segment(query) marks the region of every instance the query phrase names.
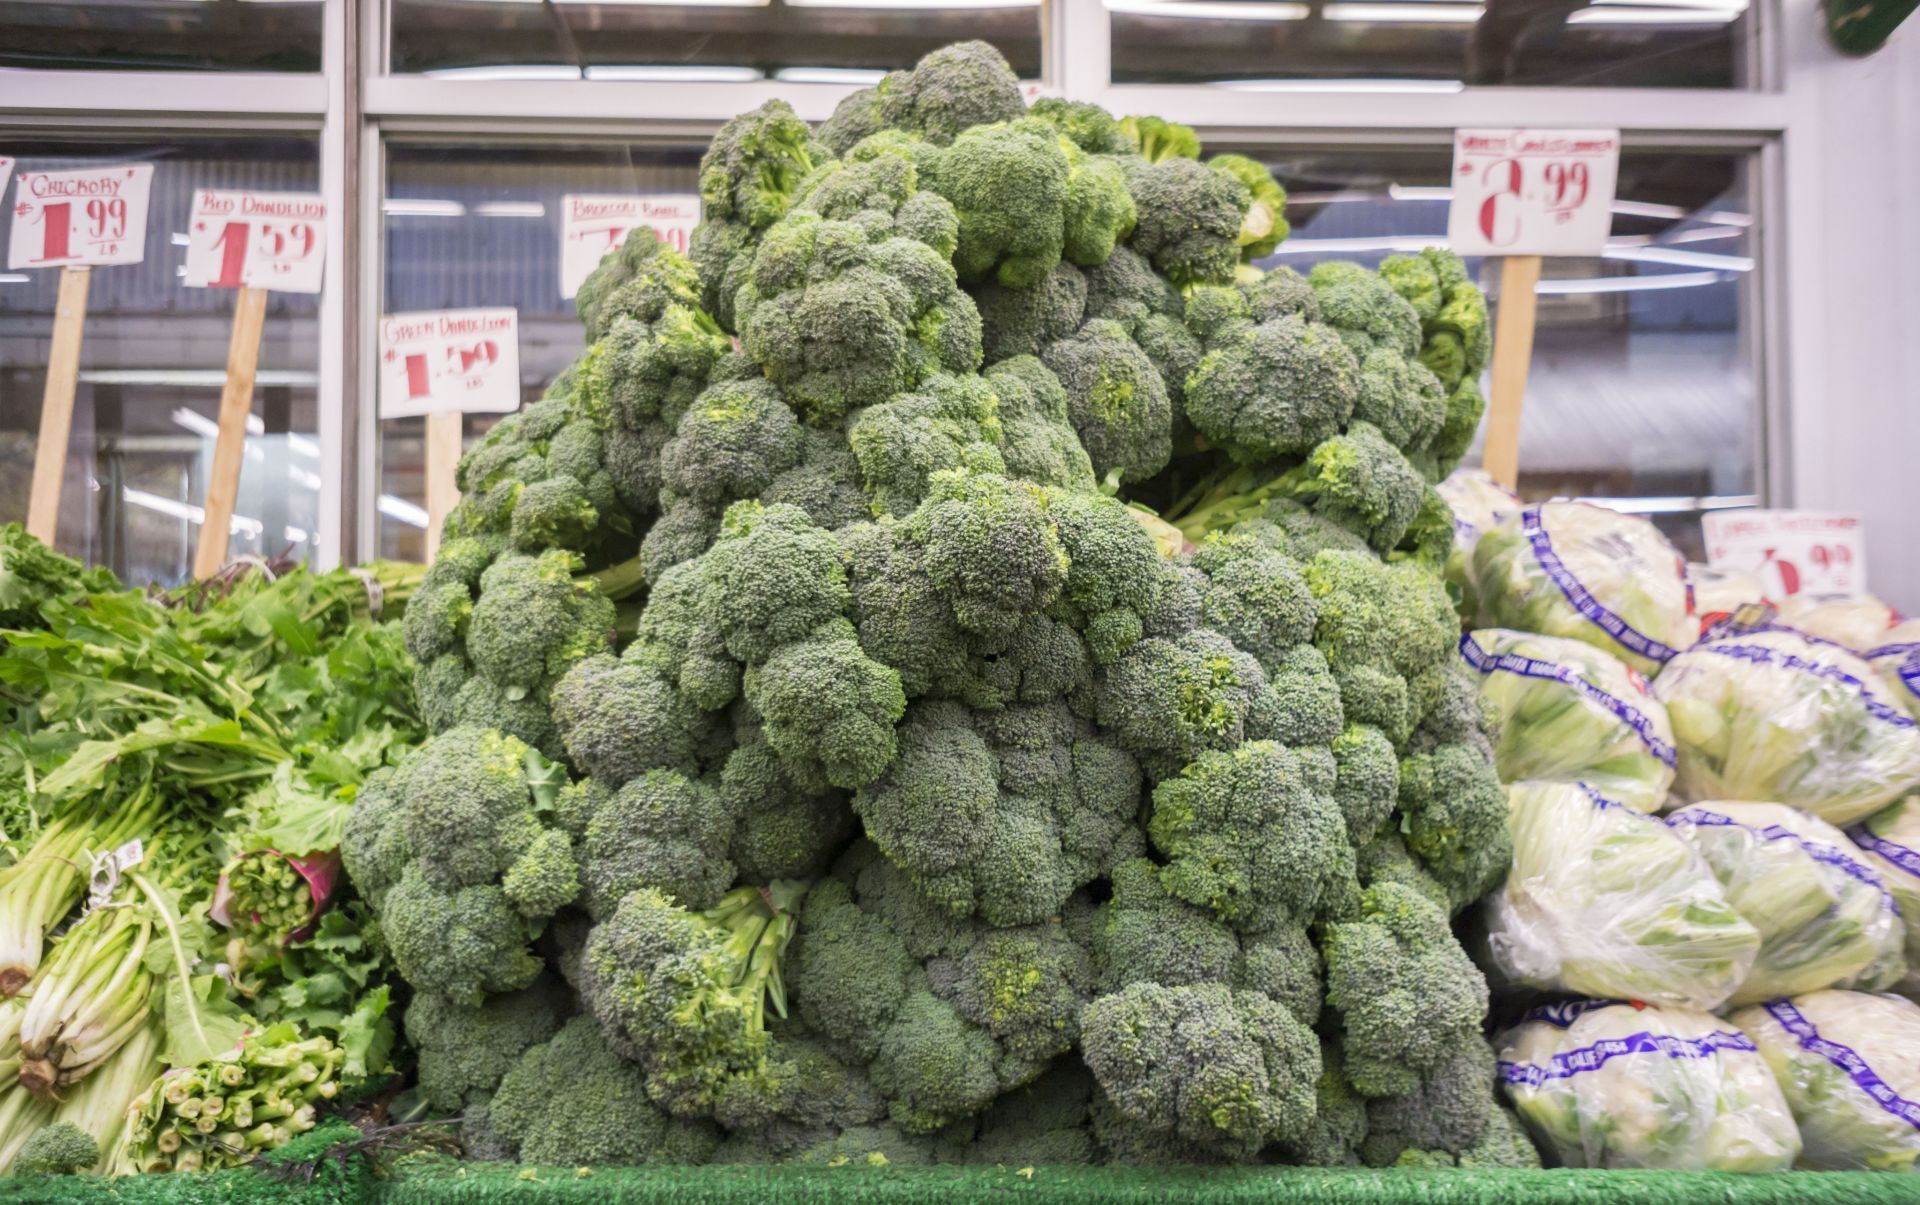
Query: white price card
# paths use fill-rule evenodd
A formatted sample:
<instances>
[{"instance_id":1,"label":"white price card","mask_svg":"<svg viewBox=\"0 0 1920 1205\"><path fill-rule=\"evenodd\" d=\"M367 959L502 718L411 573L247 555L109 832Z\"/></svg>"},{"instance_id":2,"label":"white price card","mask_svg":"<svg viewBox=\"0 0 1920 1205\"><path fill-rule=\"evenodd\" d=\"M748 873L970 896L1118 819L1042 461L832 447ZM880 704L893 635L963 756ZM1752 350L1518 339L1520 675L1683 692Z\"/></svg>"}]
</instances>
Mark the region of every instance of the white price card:
<instances>
[{"instance_id":1,"label":"white price card","mask_svg":"<svg viewBox=\"0 0 1920 1205\"><path fill-rule=\"evenodd\" d=\"M1461 129L1456 131L1449 217L1449 245L1462 256L1592 256L1600 254L1609 236L1621 141L1617 130Z\"/></svg>"},{"instance_id":2,"label":"white price card","mask_svg":"<svg viewBox=\"0 0 1920 1205\"><path fill-rule=\"evenodd\" d=\"M1857 515L1793 510L1741 510L1708 513L1701 518L1708 559L1711 567L1737 570L1757 577L1769 597L1777 600L1796 595L1836 598L1854 598L1866 593L1865 541L1863 523Z\"/></svg>"},{"instance_id":3,"label":"white price card","mask_svg":"<svg viewBox=\"0 0 1920 1205\"><path fill-rule=\"evenodd\" d=\"M608 252L622 245L629 231L638 226L650 226L659 240L683 254L688 250L690 236L702 217L700 197L690 194L638 195L630 196L568 194L562 197L561 296L572 299L583 282Z\"/></svg>"},{"instance_id":4,"label":"white price card","mask_svg":"<svg viewBox=\"0 0 1920 1205\"><path fill-rule=\"evenodd\" d=\"M144 257L147 214L153 165L135 164L56 172L21 172L12 202L8 262L11 269L140 263Z\"/></svg>"},{"instance_id":5,"label":"white price card","mask_svg":"<svg viewBox=\"0 0 1920 1205\"><path fill-rule=\"evenodd\" d=\"M201 189L195 192L189 224L184 283L195 288L262 288L275 291L313 294L321 291L328 227L326 202L320 195Z\"/></svg>"},{"instance_id":6,"label":"white price card","mask_svg":"<svg viewBox=\"0 0 1920 1205\"><path fill-rule=\"evenodd\" d=\"M516 309L500 308L390 314L381 319L379 337L379 414L386 419L445 412L510 412L518 409L521 400Z\"/></svg>"}]
</instances>

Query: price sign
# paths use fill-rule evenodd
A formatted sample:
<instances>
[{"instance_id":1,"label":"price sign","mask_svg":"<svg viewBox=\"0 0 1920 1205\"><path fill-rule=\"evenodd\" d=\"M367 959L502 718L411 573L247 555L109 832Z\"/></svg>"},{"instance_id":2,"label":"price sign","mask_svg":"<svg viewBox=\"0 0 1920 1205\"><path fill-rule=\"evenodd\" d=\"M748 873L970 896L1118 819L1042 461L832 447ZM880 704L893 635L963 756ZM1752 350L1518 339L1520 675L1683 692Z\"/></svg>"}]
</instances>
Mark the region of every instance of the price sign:
<instances>
[{"instance_id":1,"label":"price sign","mask_svg":"<svg viewBox=\"0 0 1920 1205\"><path fill-rule=\"evenodd\" d=\"M190 218L184 284L199 288L255 288L309 294L321 292L327 232L327 206L318 194L267 193L197 189Z\"/></svg>"},{"instance_id":2,"label":"price sign","mask_svg":"<svg viewBox=\"0 0 1920 1205\"><path fill-rule=\"evenodd\" d=\"M1866 592L1864 525L1857 515L1789 510L1742 510L1707 513L1702 521L1709 563L1713 568L1743 571L1757 578L1770 598L1783 599L1797 594L1840 599L1858 597Z\"/></svg>"},{"instance_id":3,"label":"price sign","mask_svg":"<svg viewBox=\"0 0 1920 1205\"><path fill-rule=\"evenodd\" d=\"M581 284L608 252L622 245L629 231L638 226L651 226L658 240L685 254L693 229L699 224L701 215L700 197L691 195L610 196L606 195L567 195L562 198L561 296L574 298Z\"/></svg>"},{"instance_id":4,"label":"price sign","mask_svg":"<svg viewBox=\"0 0 1920 1205\"><path fill-rule=\"evenodd\" d=\"M13 201L8 263L11 269L140 263L144 257L147 211L153 168L150 163L58 172L21 172Z\"/></svg>"},{"instance_id":5,"label":"price sign","mask_svg":"<svg viewBox=\"0 0 1920 1205\"><path fill-rule=\"evenodd\" d=\"M1620 145L1618 130L1457 129L1456 133L1448 239L1453 251L1464 256L1593 256L1602 251L1610 230Z\"/></svg>"},{"instance_id":6,"label":"price sign","mask_svg":"<svg viewBox=\"0 0 1920 1205\"><path fill-rule=\"evenodd\" d=\"M379 348L380 365L379 400L381 419L451 412L510 412L518 409L521 400L516 309L502 308L409 313L384 316L380 325Z\"/></svg>"}]
</instances>

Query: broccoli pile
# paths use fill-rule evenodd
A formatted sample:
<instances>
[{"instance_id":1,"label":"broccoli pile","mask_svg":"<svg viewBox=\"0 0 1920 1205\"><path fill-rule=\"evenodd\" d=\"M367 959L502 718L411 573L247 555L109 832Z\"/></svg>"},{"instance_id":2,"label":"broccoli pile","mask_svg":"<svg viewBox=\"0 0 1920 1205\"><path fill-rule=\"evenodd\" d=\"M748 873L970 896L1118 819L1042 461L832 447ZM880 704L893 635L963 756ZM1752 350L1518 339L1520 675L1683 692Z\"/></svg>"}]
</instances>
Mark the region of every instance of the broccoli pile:
<instances>
[{"instance_id":1,"label":"broccoli pile","mask_svg":"<svg viewBox=\"0 0 1920 1205\"><path fill-rule=\"evenodd\" d=\"M1451 919L1503 877L1511 842L1479 694L1455 664L1459 627L1439 573L1453 518L1431 486L1472 438L1487 342L1485 303L1445 252L1298 274L1255 266L1285 237L1284 191L1254 159L1203 155L1191 129L1054 99L1028 106L996 50L968 42L849 97L817 132L776 100L725 125L699 169L706 218L685 258L638 232L580 290L590 346L541 402L499 424L462 462L463 501L406 621L422 706L439 735L360 797L344 854L414 992L405 1021L426 1103L463 1119L472 1154L555 1164L690 1162L1528 1164L1533 1152L1493 1101L1485 982L1452 934Z\"/></svg>"}]
</instances>

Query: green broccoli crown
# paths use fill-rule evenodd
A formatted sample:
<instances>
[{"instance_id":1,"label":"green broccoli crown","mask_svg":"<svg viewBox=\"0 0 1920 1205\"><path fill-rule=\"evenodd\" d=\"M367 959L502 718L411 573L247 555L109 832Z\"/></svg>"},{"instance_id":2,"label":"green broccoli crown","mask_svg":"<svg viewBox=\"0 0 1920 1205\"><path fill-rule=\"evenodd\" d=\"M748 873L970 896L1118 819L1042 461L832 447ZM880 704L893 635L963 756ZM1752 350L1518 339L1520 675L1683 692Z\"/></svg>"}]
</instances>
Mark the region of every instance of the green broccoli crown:
<instances>
[{"instance_id":1,"label":"green broccoli crown","mask_svg":"<svg viewBox=\"0 0 1920 1205\"><path fill-rule=\"evenodd\" d=\"M1079 328L1087 312L1089 274L1063 260L1037 282L1027 287L1005 287L993 281L983 281L970 288L982 321L984 362L991 365L1016 357L1038 355L1050 344L1070 336Z\"/></svg>"},{"instance_id":2,"label":"green broccoli crown","mask_svg":"<svg viewBox=\"0 0 1920 1205\"><path fill-rule=\"evenodd\" d=\"M101 1159L100 1149L93 1137L74 1123L62 1121L43 1126L37 1130L19 1147L12 1160L12 1174L17 1176L72 1175L91 1170Z\"/></svg>"},{"instance_id":3,"label":"green broccoli crown","mask_svg":"<svg viewBox=\"0 0 1920 1205\"><path fill-rule=\"evenodd\" d=\"M1081 150L1095 155L1126 154L1136 149L1131 137L1122 127L1121 123L1105 110L1093 104L1050 97L1036 100L1028 111L1028 115L1052 125Z\"/></svg>"},{"instance_id":4,"label":"green broccoli crown","mask_svg":"<svg viewBox=\"0 0 1920 1205\"><path fill-rule=\"evenodd\" d=\"M1196 905L1208 907L1232 925L1257 931L1279 923L1307 924L1317 920L1333 902L1357 892L1352 851L1337 803L1312 789L1294 753L1270 741L1246 741L1229 752L1209 751L1155 789L1148 833L1156 848L1169 860L1160 877L1167 891Z\"/></svg>"},{"instance_id":5,"label":"green broccoli crown","mask_svg":"<svg viewBox=\"0 0 1920 1205\"><path fill-rule=\"evenodd\" d=\"M1367 1135L1368 1117L1367 1101L1353 1090L1344 1073L1344 1054L1338 1037L1322 1037L1322 1074L1316 1085L1316 1105L1315 1118L1304 1134L1285 1145L1286 1154L1301 1165L1316 1167L1348 1167L1360 1164L1359 1150Z\"/></svg>"},{"instance_id":6,"label":"green broccoli crown","mask_svg":"<svg viewBox=\"0 0 1920 1205\"><path fill-rule=\"evenodd\" d=\"M1420 318L1413 305L1396 293L1390 283L1359 265L1341 260L1317 264L1307 278L1318 297L1324 320L1338 331L1358 357L1380 347L1410 359L1418 357L1423 343Z\"/></svg>"},{"instance_id":7,"label":"green broccoli crown","mask_svg":"<svg viewBox=\"0 0 1920 1205\"><path fill-rule=\"evenodd\" d=\"M855 831L855 819L844 794L836 790L814 790L795 780L763 740L743 741L728 756L720 776L721 809L737 819L727 853L745 882L818 877Z\"/></svg>"},{"instance_id":8,"label":"green broccoli crown","mask_svg":"<svg viewBox=\"0 0 1920 1205\"><path fill-rule=\"evenodd\" d=\"M1090 491L1096 483L1091 460L1071 424L1068 397L1058 378L1038 359L1028 354L997 362L984 374L997 399L1003 439L1001 454L1008 476L1067 490Z\"/></svg>"},{"instance_id":9,"label":"green broccoli crown","mask_svg":"<svg viewBox=\"0 0 1920 1205\"><path fill-rule=\"evenodd\" d=\"M959 217L959 237L953 264L962 282L971 283L990 278L1006 288L1026 288L1041 282L1061 260L1065 238L1071 165L1061 137L1045 122L1024 119L964 130L928 164L927 186L951 202Z\"/></svg>"},{"instance_id":10,"label":"green broccoli crown","mask_svg":"<svg viewBox=\"0 0 1920 1205\"><path fill-rule=\"evenodd\" d=\"M1422 859L1431 875L1447 889L1452 909L1456 911L1499 885L1513 857L1505 793L1493 764L1490 744L1483 738L1438 744L1416 732L1411 751L1401 765L1398 804L1404 815L1407 847Z\"/></svg>"},{"instance_id":11,"label":"green broccoli crown","mask_svg":"<svg viewBox=\"0 0 1920 1205\"><path fill-rule=\"evenodd\" d=\"M1432 260L1424 253L1419 255L1394 255L1382 260L1379 269L1379 277L1413 307L1423 325L1432 322L1444 304L1444 286Z\"/></svg>"},{"instance_id":12,"label":"green broccoli crown","mask_svg":"<svg viewBox=\"0 0 1920 1205\"><path fill-rule=\"evenodd\" d=\"M1477 1041L1488 1000L1485 979L1453 937L1444 912L1414 888L1384 880L1363 892L1356 919L1326 925L1320 940L1327 973L1327 1004L1340 1014L1346 1037L1346 1072L1355 1089L1368 1097L1394 1096L1415 1090L1469 1042Z\"/></svg>"},{"instance_id":13,"label":"green broccoli crown","mask_svg":"<svg viewBox=\"0 0 1920 1205\"><path fill-rule=\"evenodd\" d=\"M1486 1139L1496 1110L1496 1056L1483 1038L1467 1041L1411 1091L1403 1094L1372 1099L1367 1102L1368 1132L1360 1153L1367 1164L1377 1167L1394 1166L1409 1151L1462 1156Z\"/></svg>"},{"instance_id":14,"label":"green broccoli crown","mask_svg":"<svg viewBox=\"0 0 1920 1205\"><path fill-rule=\"evenodd\" d=\"M1284 216L1286 194L1265 165L1256 160L1238 154L1220 154L1207 159L1207 167L1231 176L1248 190L1251 200L1239 232L1240 255L1243 262L1249 263L1270 255L1288 235L1290 227Z\"/></svg>"},{"instance_id":15,"label":"green broccoli crown","mask_svg":"<svg viewBox=\"0 0 1920 1205\"><path fill-rule=\"evenodd\" d=\"M726 856L739 814L725 805L720 791L709 782L689 779L671 770L653 769L598 797L585 823L578 853L588 908L597 919L611 915L629 893L652 887L685 908L699 910L717 906L735 879L736 867Z\"/></svg>"},{"instance_id":16,"label":"green broccoli crown","mask_svg":"<svg viewBox=\"0 0 1920 1205\"><path fill-rule=\"evenodd\" d=\"M765 662L747 667L743 683L744 696L763 723L766 742L792 773L843 788L856 788L876 778L893 760L895 749L894 725L906 708L899 673L865 654L848 622L842 619L824 625L805 640L780 646Z\"/></svg>"},{"instance_id":17,"label":"green broccoli crown","mask_svg":"<svg viewBox=\"0 0 1920 1205\"><path fill-rule=\"evenodd\" d=\"M524 989L488 997L477 1003L428 990L416 991L405 1015L406 1037L418 1056L418 1085L423 1096L436 1109L452 1113L490 1095L526 1049L547 1040L558 1029L570 1003L561 984L544 977Z\"/></svg>"},{"instance_id":18,"label":"green broccoli crown","mask_svg":"<svg viewBox=\"0 0 1920 1205\"><path fill-rule=\"evenodd\" d=\"M1086 944L1093 953L1100 990L1112 993L1134 983L1144 982L1172 986L1235 981L1241 950L1236 936L1212 912L1184 901L1162 882L1162 869L1143 857L1119 863L1110 873L1112 897L1092 915Z\"/></svg>"},{"instance_id":19,"label":"green broccoli crown","mask_svg":"<svg viewBox=\"0 0 1920 1205\"><path fill-rule=\"evenodd\" d=\"M1271 675L1288 651L1312 639L1317 625L1317 606L1299 567L1288 555L1237 531L1231 534L1210 534L1193 553L1193 564L1207 575L1201 598L1201 616L1206 625L1222 632L1239 647L1253 654Z\"/></svg>"},{"instance_id":20,"label":"green broccoli crown","mask_svg":"<svg viewBox=\"0 0 1920 1205\"><path fill-rule=\"evenodd\" d=\"M805 512L793 506L765 506L751 501L734 504L726 513L720 535L702 563L708 590L702 609L712 619L729 654L746 664L764 661L782 646L806 638L813 630L844 613L851 600L845 568L833 536L812 524Z\"/></svg>"},{"instance_id":21,"label":"green broccoli crown","mask_svg":"<svg viewBox=\"0 0 1920 1205\"><path fill-rule=\"evenodd\" d=\"M758 231L785 216L803 180L833 155L815 141L807 124L796 116L788 103L775 99L727 122L716 134L699 166L699 185L705 217L736 221Z\"/></svg>"},{"instance_id":22,"label":"green broccoli crown","mask_svg":"<svg viewBox=\"0 0 1920 1205\"><path fill-rule=\"evenodd\" d=\"M1240 233L1253 198L1245 184L1229 173L1211 170L1191 158L1176 155L1170 158L1123 161L1137 219L1127 243L1177 286L1229 283L1240 260Z\"/></svg>"},{"instance_id":23,"label":"green broccoli crown","mask_svg":"<svg viewBox=\"0 0 1920 1205\"><path fill-rule=\"evenodd\" d=\"M991 385L981 377L941 374L930 377L914 392L859 412L849 426L848 439L876 514L904 514L912 510L927 492L934 472L967 468L1002 473L1006 467L1001 454L1003 430L999 415L999 401Z\"/></svg>"},{"instance_id":24,"label":"green broccoli crown","mask_svg":"<svg viewBox=\"0 0 1920 1205\"><path fill-rule=\"evenodd\" d=\"M489 1125L523 1163L572 1167L659 1164L688 1165L706 1162L718 1145L718 1133L710 1124L668 1116L648 1099L645 1073L613 1052L592 1017L573 1017L549 1039L527 1050L501 1080L486 1109Z\"/></svg>"},{"instance_id":25,"label":"green broccoli crown","mask_svg":"<svg viewBox=\"0 0 1920 1205\"><path fill-rule=\"evenodd\" d=\"M1334 797L1346 822L1349 841L1357 847L1370 842L1390 816L1397 801L1400 777L1393 743L1385 734L1371 725L1351 724L1336 738L1331 747L1338 767Z\"/></svg>"},{"instance_id":26,"label":"green broccoli crown","mask_svg":"<svg viewBox=\"0 0 1920 1205\"><path fill-rule=\"evenodd\" d=\"M1359 398L1359 370L1355 358L1331 327L1289 316L1261 323L1227 323L1223 335L1212 342L1186 386L1186 415L1198 432L1245 464L1305 454L1321 442L1339 434L1352 415Z\"/></svg>"},{"instance_id":27,"label":"green broccoli crown","mask_svg":"<svg viewBox=\"0 0 1920 1205\"><path fill-rule=\"evenodd\" d=\"M1389 442L1411 456L1427 449L1444 426L1447 410L1447 394L1437 377L1418 361L1410 361L1387 349L1373 349L1360 362L1359 390L1353 417L1374 425Z\"/></svg>"},{"instance_id":28,"label":"green broccoli crown","mask_svg":"<svg viewBox=\"0 0 1920 1205\"><path fill-rule=\"evenodd\" d=\"M1266 678L1256 659L1215 630L1201 628L1173 638L1153 637L1142 639L1103 672L1098 695L1098 722L1123 747L1173 771L1209 749L1229 749L1240 742Z\"/></svg>"},{"instance_id":29,"label":"green broccoli crown","mask_svg":"<svg viewBox=\"0 0 1920 1205\"><path fill-rule=\"evenodd\" d=\"M1200 141L1195 131L1190 127L1151 116L1129 116L1118 120L1118 129L1135 151L1151 164L1177 158L1196 160L1200 153Z\"/></svg>"},{"instance_id":30,"label":"green broccoli crown","mask_svg":"<svg viewBox=\"0 0 1920 1205\"><path fill-rule=\"evenodd\" d=\"M659 453L663 484L677 495L713 505L755 495L767 487L778 473L797 464L801 453L800 427L792 410L772 381L718 382L694 400Z\"/></svg>"},{"instance_id":31,"label":"green broccoli crown","mask_svg":"<svg viewBox=\"0 0 1920 1205\"><path fill-rule=\"evenodd\" d=\"M1280 482L1279 489L1311 507L1316 514L1362 535L1376 549L1384 553L1400 545L1426 502L1428 483L1422 475L1372 424L1355 420L1344 432L1326 439L1310 452L1305 461Z\"/></svg>"},{"instance_id":32,"label":"green broccoli crown","mask_svg":"<svg viewBox=\"0 0 1920 1205\"><path fill-rule=\"evenodd\" d=\"M1250 319L1258 324L1282 317L1295 316L1309 322L1322 322L1323 318L1318 297L1308 280L1290 267L1276 266L1250 281L1239 278L1235 286L1246 302Z\"/></svg>"},{"instance_id":33,"label":"green broccoli crown","mask_svg":"<svg viewBox=\"0 0 1920 1205\"><path fill-rule=\"evenodd\" d=\"M1047 346L1041 354L1046 366L1057 376L1067 392L1070 420L1091 458L1096 475L1127 481L1146 479L1165 467L1171 455L1172 403L1158 368L1120 323L1107 319L1090 319L1073 335Z\"/></svg>"},{"instance_id":34,"label":"green broccoli crown","mask_svg":"<svg viewBox=\"0 0 1920 1205\"><path fill-rule=\"evenodd\" d=\"M615 621L615 604L600 595L590 580L576 580L579 558L560 549L534 555L510 554L501 556L480 575L478 596L468 620L466 653L475 670L507 691L525 693L547 687L581 659L610 649Z\"/></svg>"},{"instance_id":35,"label":"green broccoli crown","mask_svg":"<svg viewBox=\"0 0 1920 1205\"><path fill-rule=\"evenodd\" d=\"M586 329L588 342L595 342L608 332L617 318L625 314L652 324L675 306L698 308L701 295L700 277L692 262L654 236L651 229L643 227L632 230L620 247L607 254L580 287L575 299L576 309Z\"/></svg>"},{"instance_id":36,"label":"green broccoli crown","mask_svg":"<svg viewBox=\"0 0 1920 1205\"><path fill-rule=\"evenodd\" d=\"M601 654L580 663L558 683L551 694L551 710L574 766L610 786L617 786L658 766L697 775L701 768L715 724L711 716L653 665L634 658L631 651L625 661Z\"/></svg>"},{"instance_id":37,"label":"green broccoli crown","mask_svg":"<svg viewBox=\"0 0 1920 1205\"><path fill-rule=\"evenodd\" d=\"M1084 1059L1115 1108L1136 1124L1245 1159L1271 1143L1289 1141L1305 1134L1315 1115L1315 1088L1322 1072L1318 1039L1284 1007L1256 991L1236 991L1217 983L1178 987L1139 983L1090 1003L1082 1019Z\"/></svg>"}]
</instances>

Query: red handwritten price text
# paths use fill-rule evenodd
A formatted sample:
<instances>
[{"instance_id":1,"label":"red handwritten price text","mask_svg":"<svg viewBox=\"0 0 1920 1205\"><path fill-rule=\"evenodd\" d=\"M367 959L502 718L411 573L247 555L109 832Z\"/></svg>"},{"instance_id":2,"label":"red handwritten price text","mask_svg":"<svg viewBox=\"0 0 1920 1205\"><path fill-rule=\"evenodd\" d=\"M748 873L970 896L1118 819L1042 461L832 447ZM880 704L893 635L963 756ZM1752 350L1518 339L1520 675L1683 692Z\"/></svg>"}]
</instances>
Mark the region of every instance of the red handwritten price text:
<instances>
[{"instance_id":1,"label":"red handwritten price text","mask_svg":"<svg viewBox=\"0 0 1920 1205\"><path fill-rule=\"evenodd\" d=\"M520 392L516 312L510 309L430 312L387 316L380 324L380 411L383 418L451 411L505 412L518 408Z\"/></svg>"},{"instance_id":2,"label":"red handwritten price text","mask_svg":"<svg viewBox=\"0 0 1920 1205\"><path fill-rule=\"evenodd\" d=\"M254 287L286 292L317 293L321 290L328 227L326 202L319 195L203 190L196 193L189 229L184 281L190 287L234 288Z\"/></svg>"},{"instance_id":3,"label":"red handwritten price text","mask_svg":"<svg viewBox=\"0 0 1920 1205\"><path fill-rule=\"evenodd\" d=\"M569 194L562 198L561 296L570 299L605 255L623 244L630 231L643 226L652 228L656 239L684 254L701 214L700 199L693 195L630 196Z\"/></svg>"},{"instance_id":4,"label":"red handwritten price text","mask_svg":"<svg viewBox=\"0 0 1920 1205\"><path fill-rule=\"evenodd\" d=\"M1850 598L1864 592L1866 586L1864 531L1859 516L1816 512L1754 510L1708 514L1702 518L1710 565L1737 570L1757 576L1769 596L1777 599L1799 594Z\"/></svg>"},{"instance_id":5,"label":"red handwritten price text","mask_svg":"<svg viewBox=\"0 0 1920 1205\"><path fill-rule=\"evenodd\" d=\"M1603 249L1610 227L1619 145L1616 131L1457 131L1449 232L1450 245L1460 254L1594 255Z\"/></svg>"},{"instance_id":6,"label":"red handwritten price text","mask_svg":"<svg viewBox=\"0 0 1920 1205\"><path fill-rule=\"evenodd\" d=\"M139 263L144 256L147 205L153 166L144 164L54 173L22 172L16 191L8 259L11 268Z\"/></svg>"}]
</instances>

